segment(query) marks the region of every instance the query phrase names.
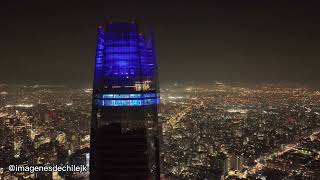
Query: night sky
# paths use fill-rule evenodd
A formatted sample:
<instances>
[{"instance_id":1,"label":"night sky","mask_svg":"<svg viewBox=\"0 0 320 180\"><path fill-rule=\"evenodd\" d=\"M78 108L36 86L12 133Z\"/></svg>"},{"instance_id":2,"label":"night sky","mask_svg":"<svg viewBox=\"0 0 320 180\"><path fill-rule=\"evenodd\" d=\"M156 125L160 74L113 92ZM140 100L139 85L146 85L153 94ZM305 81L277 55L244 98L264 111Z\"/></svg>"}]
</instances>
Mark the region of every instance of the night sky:
<instances>
[{"instance_id":1,"label":"night sky","mask_svg":"<svg viewBox=\"0 0 320 180\"><path fill-rule=\"evenodd\" d=\"M0 83L29 84L35 83L42 84L74 84L89 85L92 81L95 55L96 31L97 24L103 24L107 17L111 17L112 21L124 21L135 19L142 27L142 31L153 27L156 37L158 62L161 82L175 81L204 81L213 80L261 82L268 81L309 82L320 83L320 7L307 1L268 1L264 0L248 1L243 0L205 3L200 0L189 3L182 1L148 1L125 1L117 0L113 2L109 0L97 1L10 0L6 2L1 0L0 11L1 26L0 31Z\"/></svg>"}]
</instances>

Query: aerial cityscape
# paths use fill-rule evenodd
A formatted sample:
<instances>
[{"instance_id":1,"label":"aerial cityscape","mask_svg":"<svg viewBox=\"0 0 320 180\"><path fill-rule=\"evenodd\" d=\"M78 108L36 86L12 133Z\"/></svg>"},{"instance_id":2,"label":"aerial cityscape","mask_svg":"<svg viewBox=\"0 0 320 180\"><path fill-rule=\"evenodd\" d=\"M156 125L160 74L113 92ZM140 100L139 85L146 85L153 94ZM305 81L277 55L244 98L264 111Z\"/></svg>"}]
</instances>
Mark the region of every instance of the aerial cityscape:
<instances>
[{"instance_id":1,"label":"aerial cityscape","mask_svg":"<svg viewBox=\"0 0 320 180\"><path fill-rule=\"evenodd\" d=\"M18 1L2 1L0 9L0 20L2 24L0 31L0 180L298 180L320 180L320 45L319 6L309 1L254 1L250 0L234 1L134 1L130 0L114 1L42 1L38 0Z\"/></svg>"},{"instance_id":2,"label":"aerial cityscape","mask_svg":"<svg viewBox=\"0 0 320 180\"><path fill-rule=\"evenodd\" d=\"M175 83L161 86L161 100L159 116L159 124L163 129L163 139L161 143L162 171L167 179L219 179L223 177L227 179L280 179L284 177L289 177L293 179L315 179L319 176L320 152L320 91L302 86L283 84L262 84L258 85L244 84L231 84L220 82L214 82L205 84L183 84ZM71 157L80 150L90 147L90 121L92 88L69 88L61 86L15 86L1 85L1 108L0 112L1 126L1 158L1 179L12 179L38 177L58 179L65 177L72 176L72 174L46 173L42 174L20 173L9 172L6 167L11 164L56 164L69 162Z\"/></svg>"}]
</instances>

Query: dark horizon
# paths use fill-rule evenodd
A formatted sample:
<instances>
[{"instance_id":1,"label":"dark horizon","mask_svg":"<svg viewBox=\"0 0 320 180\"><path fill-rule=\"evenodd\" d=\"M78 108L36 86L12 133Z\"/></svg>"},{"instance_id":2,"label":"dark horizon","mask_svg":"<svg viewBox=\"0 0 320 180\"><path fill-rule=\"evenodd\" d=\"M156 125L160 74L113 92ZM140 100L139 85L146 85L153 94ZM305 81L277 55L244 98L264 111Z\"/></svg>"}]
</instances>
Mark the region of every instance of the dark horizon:
<instances>
[{"instance_id":1,"label":"dark horizon","mask_svg":"<svg viewBox=\"0 0 320 180\"><path fill-rule=\"evenodd\" d=\"M160 80L162 82L177 81L193 81L200 82L218 80L237 82L275 82L310 83L314 85L320 83L319 58L320 26L319 22L320 12L316 6L310 2L245 1L230 3L213 2L209 3L190 3L179 1L168 3L141 2L137 3L131 2L121 4L116 2L97 1L88 3L72 1L65 2L61 1L50 2L32 1L13 1L1 4L0 18L4 26L0 31L0 57L1 61L0 72L1 78L0 83L23 84L48 84L81 85L91 84L94 67L96 36L96 29L99 24L104 24L107 18L116 21L121 21L134 19L142 25L141 29L154 29L156 38Z\"/></svg>"}]
</instances>

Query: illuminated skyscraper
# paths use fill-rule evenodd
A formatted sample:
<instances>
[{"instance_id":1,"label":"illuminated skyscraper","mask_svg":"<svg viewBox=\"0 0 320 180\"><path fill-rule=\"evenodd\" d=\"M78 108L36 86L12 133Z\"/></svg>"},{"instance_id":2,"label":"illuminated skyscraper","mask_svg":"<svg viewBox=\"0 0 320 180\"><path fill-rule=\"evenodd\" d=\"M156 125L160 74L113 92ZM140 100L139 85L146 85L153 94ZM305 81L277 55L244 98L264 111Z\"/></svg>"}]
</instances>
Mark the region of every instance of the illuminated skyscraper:
<instances>
[{"instance_id":1,"label":"illuminated skyscraper","mask_svg":"<svg viewBox=\"0 0 320 180\"><path fill-rule=\"evenodd\" d=\"M98 27L95 69L93 91L93 102L92 111L91 134L90 171L90 179L106 179L115 180L119 179L142 180L147 180L159 179L160 174L159 161L159 135L157 111L157 106L159 103L159 91L157 77L157 67L155 55L155 47L153 35L150 33L150 39L146 40L145 35L139 32L138 26L135 22L123 23L113 23L109 22L105 28Z\"/></svg>"}]
</instances>

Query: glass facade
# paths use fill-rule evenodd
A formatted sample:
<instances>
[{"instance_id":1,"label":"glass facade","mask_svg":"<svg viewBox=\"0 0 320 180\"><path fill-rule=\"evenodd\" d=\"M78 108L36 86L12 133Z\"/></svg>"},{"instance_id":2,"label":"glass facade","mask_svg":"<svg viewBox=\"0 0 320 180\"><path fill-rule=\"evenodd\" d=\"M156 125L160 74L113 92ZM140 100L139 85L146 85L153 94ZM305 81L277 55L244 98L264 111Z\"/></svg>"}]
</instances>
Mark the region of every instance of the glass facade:
<instances>
[{"instance_id":1,"label":"glass facade","mask_svg":"<svg viewBox=\"0 0 320 180\"><path fill-rule=\"evenodd\" d=\"M157 76L157 65L154 51L155 47L153 35L151 34L147 42L145 35L139 32L138 24L134 22L128 23L108 23L105 28L99 27L97 34L97 42L95 68L93 90L91 132L90 179L111 179L115 180L119 179L156 180L160 179L159 146L159 130L157 113L160 100Z\"/></svg>"}]
</instances>

